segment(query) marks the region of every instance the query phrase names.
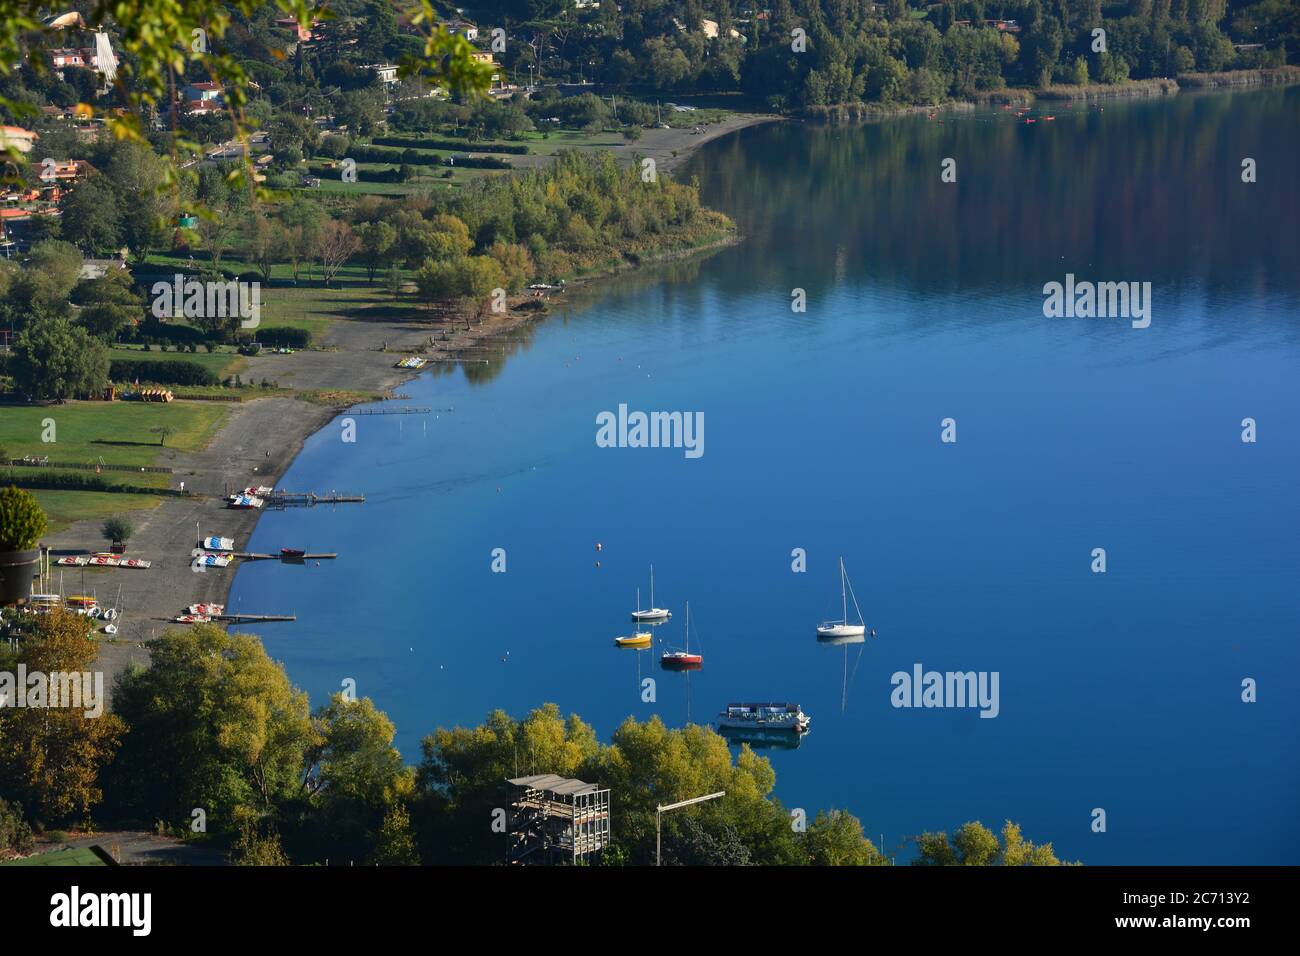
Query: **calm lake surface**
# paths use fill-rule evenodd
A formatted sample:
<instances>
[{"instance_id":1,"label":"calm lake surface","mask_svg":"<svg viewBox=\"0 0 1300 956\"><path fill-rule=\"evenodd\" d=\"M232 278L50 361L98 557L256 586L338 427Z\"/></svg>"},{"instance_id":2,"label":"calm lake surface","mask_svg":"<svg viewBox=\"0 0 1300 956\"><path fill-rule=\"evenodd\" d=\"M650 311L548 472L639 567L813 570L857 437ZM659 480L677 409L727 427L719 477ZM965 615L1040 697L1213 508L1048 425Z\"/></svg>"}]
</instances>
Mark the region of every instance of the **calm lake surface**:
<instances>
[{"instance_id":1,"label":"calm lake surface","mask_svg":"<svg viewBox=\"0 0 1300 956\"><path fill-rule=\"evenodd\" d=\"M624 717L708 722L728 700L797 700L814 721L798 750L768 750L787 807L849 809L891 851L910 833L1015 819L1028 837L1090 864L1300 863L1299 649L1300 287L1296 154L1300 147L1300 88L1049 110L1057 119L1028 125L1003 110L837 128L788 124L755 127L704 147L681 172L699 177L705 202L735 217L747 241L704 259L639 273L580 293L564 311L498 349L486 364L419 378L404 389L430 416L357 417L356 443L343 443L338 422L311 439L283 482L285 488L365 492L366 505L266 514L251 541L255 551L295 545L342 554L319 568L260 563L240 570L230 604L251 612L297 611L299 622L262 628L268 649L319 705L348 677L394 719L403 756L417 762L420 738L437 726L478 724L495 707L519 716L546 701L583 716L605 740ZM1127 319L1044 318L1042 286L1069 273L1081 280L1152 283L1151 327L1135 330ZM1000 714L983 720L975 709L894 709L890 676L920 664L927 670L999 672ZM705 413L704 451L596 447L596 416L623 403L634 409ZM680 647L687 600L704 669L688 676L660 671L658 653L614 649L654 562L656 603L675 612L656 638ZM814 626L838 611L840 554L875 638L862 647L819 647ZM657 702L642 703L639 678L657 678ZM944 157L957 160L957 184L939 181ZM940 442L942 419L956 419L957 443ZM1241 183L1244 157L1257 161L1258 183ZM493 548L506 549L507 573L490 572ZM1107 573L1091 573L1093 548L1106 549ZM1258 442L1240 440L1245 417L1258 421ZM1106 810L1106 833L1091 832L1094 807ZM794 288L806 290L807 312L791 311ZM792 572L794 548L807 551L807 572ZM1257 681L1257 703L1242 702L1244 679Z\"/></svg>"}]
</instances>

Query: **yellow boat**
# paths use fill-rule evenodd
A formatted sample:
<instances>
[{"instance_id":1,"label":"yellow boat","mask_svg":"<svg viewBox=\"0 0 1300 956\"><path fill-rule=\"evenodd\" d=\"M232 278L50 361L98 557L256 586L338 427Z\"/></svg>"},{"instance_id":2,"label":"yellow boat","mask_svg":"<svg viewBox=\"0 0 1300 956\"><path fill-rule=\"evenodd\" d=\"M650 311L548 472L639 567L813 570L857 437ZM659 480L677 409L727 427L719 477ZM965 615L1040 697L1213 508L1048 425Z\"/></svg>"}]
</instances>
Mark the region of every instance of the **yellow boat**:
<instances>
[{"instance_id":1,"label":"yellow boat","mask_svg":"<svg viewBox=\"0 0 1300 956\"><path fill-rule=\"evenodd\" d=\"M650 647L653 639L651 632L636 632L629 636L615 637L615 644L620 647L628 647L637 648Z\"/></svg>"}]
</instances>

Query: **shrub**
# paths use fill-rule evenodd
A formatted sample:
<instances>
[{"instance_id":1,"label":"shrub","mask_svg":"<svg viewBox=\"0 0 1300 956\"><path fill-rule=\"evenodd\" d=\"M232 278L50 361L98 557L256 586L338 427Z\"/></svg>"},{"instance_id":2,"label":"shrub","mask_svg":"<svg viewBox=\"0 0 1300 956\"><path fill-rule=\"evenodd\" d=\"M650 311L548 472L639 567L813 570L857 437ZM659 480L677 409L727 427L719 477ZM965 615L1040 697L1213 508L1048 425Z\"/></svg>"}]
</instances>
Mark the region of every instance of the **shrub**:
<instances>
[{"instance_id":1,"label":"shrub","mask_svg":"<svg viewBox=\"0 0 1300 956\"><path fill-rule=\"evenodd\" d=\"M290 347L306 347L310 341L310 333L306 330L292 327L274 326L259 330L258 339L263 345Z\"/></svg>"},{"instance_id":2,"label":"shrub","mask_svg":"<svg viewBox=\"0 0 1300 956\"><path fill-rule=\"evenodd\" d=\"M170 384L192 386L216 385L219 381L215 374L198 363L185 360L160 360L156 361L119 359L111 362L109 373L111 380L119 382L132 382L137 381L163 385Z\"/></svg>"},{"instance_id":3,"label":"shrub","mask_svg":"<svg viewBox=\"0 0 1300 956\"><path fill-rule=\"evenodd\" d=\"M23 855L32 852L34 841L31 828L23 818L21 804L10 803L0 797L0 857L9 854Z\"/></svg>"},{"instance_id":4,"label":"shrub","mask_svg":"<svg viewBox=\"0 0 1300 956\"><path fill-rule=\"evenodd\" d=\"M49 529L46 517L34 496L11 485L0 493L0 552L26 551L36 548L40 538Z\"/></svg>"},{"instance_id":5,"label":"shrub","mask_svg":"<svg viewBox=\"0 0 1300 956\"><path fill-rule=\"evenodd\" d=\"M113 543L125 543L133 534L133 526L125 519L118 517L106 519L102 527L102 534L105 539Z\"/></svg>"}]
</instances>

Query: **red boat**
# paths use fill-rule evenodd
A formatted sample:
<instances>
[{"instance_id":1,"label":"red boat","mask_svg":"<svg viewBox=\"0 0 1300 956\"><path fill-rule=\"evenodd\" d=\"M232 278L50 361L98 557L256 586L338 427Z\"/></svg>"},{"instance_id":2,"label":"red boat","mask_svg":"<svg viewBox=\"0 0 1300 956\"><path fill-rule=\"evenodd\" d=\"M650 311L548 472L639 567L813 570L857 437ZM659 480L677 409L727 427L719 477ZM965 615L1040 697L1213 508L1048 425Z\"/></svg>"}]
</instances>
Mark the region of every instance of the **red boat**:
<instances>
[{"instance_id":1,"label":"red boat","mask_svg":"<svg viewBox=\"0 0 1300 956\"><path fill-rule=\"evenodd\" d=\"M281 548L280 553L283 558L303 558L305 554L305 549Z\"/></svg>"},{"instance_id":2,"label":"red boat","mask_svg":"<svg viewBox=\"0 0 1300 956\"><path fill-rule=\"evenodd\" d=\"M661 666L666 669L675 670L699 670L702 666L702 655L679 651L675 652L665 652L661 658Z\"/></svg>"},{"instance_id":3,"label":"red boat","mask_svg":"<svg viewBox=\"0 0 1300 956\"><path fill-rule=\"evenodd\" d=\"M691 654L689 647L689 602L686 603L686 651L666 651L661 657L661 668L672 670L697 670L701 668L703 659L701 654Z\"/></svg>"}]
</instances>

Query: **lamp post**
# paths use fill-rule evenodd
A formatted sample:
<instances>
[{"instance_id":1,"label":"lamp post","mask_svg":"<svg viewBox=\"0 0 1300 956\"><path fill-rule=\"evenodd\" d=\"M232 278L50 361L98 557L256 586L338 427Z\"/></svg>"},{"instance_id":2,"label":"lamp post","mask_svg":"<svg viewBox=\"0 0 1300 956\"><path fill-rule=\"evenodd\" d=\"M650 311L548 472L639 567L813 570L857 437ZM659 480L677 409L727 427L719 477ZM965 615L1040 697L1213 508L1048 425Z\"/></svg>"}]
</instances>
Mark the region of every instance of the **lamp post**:
<instances>
[{"instance_id":1,"label":"lamp post","mask_svg":"<svg viewBox=\"0 0 1300 956\"><path fill-rule=\"evenodd\" d=\"M656 811L656 866L661 866L661 824L662 814L668 811L718 798L725 796L725 791L718 792L666 805L658 805Z\"/></svg>"}]
</instances>

